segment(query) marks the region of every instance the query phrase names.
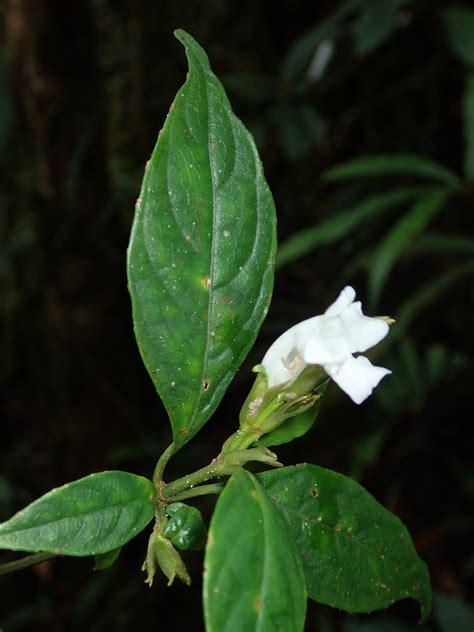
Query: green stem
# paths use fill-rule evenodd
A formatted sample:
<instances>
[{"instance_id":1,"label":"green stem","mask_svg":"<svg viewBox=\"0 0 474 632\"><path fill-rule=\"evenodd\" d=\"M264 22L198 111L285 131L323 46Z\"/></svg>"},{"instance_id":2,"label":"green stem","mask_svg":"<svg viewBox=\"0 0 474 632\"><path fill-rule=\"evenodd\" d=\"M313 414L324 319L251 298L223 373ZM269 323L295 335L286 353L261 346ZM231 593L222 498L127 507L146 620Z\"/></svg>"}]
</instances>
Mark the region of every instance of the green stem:
<instances>
[{"instance_id":1,"label":"green stem","mask_svg":"<svg viewBox=\"0 0 474 632\"><path fill-rule=\"evenodd\" d=\"M253 448L244 450L235 450L221 454L210 462L210 464L192 473L162 487L161 492L161 498L167 502L179 495L186 490L190 490L200 484L210 479L232 475L236 468L244 465L250 461L256 461L268 464L279 468L282 464L277 461L277 456L267 448Z\"/></svg>"},{"instance_id":2,"label":"green stem","mask_svg":"<svg viewBox=\"0 0 474 632\"><path fill-rule=\"evenodd\" d=\"M172 442L165 450L160 457L155 468L153 476L153 481L155 488L159 487L163 477L164 470L174 451L174 445Z\"/></svg>"},{"instance_id":3,"label":"green stem","mask_svg":"<svg viewBox=\"0 0 474 632\"><path fill-rule=\"evenodd\" d=\"M178 479L171 483L165 485L162 494L164 498L168 499L177 495L186 490L191 489L201 483L216 477L231 474L234 468L230 469L222 463L219 457L217 457L208 465L188 475Z\"/></svg>"},{"instance_id":4,"label":"green stem","mask_svg":"<svg viewBox=\"0 0 474 632\"><path fill-rule=\"evenodd\" d=\"M47 561L58 556L52 553L41 552L39 553L33 554L12 562L0 565L0 575L8 574L8 573L17 571Z\"/></svg>"},{"instance_id":5,"label":"green stem","mask_svg":"<svg viewBox=\"0 0 474 632\"><path fill-rule=\"evenodd\" d=\"M202 485L191 489L185 490L168 499L173 502L185 500L189 498L210 494L220 494L224 486L223 484L211 484L207 485Z\"/></svg>"}]
</instances>

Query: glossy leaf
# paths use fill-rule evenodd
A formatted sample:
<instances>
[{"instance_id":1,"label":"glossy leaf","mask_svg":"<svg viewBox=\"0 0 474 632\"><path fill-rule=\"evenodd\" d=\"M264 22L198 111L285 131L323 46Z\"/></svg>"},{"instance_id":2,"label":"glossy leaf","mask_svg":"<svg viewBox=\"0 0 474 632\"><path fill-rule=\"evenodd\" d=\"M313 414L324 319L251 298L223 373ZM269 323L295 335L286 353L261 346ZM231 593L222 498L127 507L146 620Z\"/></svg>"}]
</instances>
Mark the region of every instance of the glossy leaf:
<instances>
[{"instance_id":1,"label":"glossy leaf","mask_svg":"<svg viewBox=\"0 0 474 632\"><path fill-rule=\"evenodd\" d=\"M118 471L107 471L93 474L50 491L0 525L0 549L37 552L42 551L74 556L90 556L108 552L121 546L138 534L152 520L154 513L154 490L152 482L145 478L130 473Z\"/></svg>"},{"instance_id":2,"label":"glossy leaf","mask_svg":"<svg viewBox=\"0 0 474 632\"><path fill-rule=\"evenodd\" d=\"M426 194L424 198L418 201L408 210L388 233L379 245L372 259L368 284L369 294L369 304L374 308L380 296L384 284L394 264L404 251L408 249L415 238L420 235L436 214L442 210L450 194L449 190L442 188L437 188Z\"/></svg>"},{"instance_id":3,"label":"glossy leaf","mask_svg":"<svg viewBox=\"0 0 474 632\"><path fill-rule=\"evenodd\" d=\"M219 498L211 522L205 558L204 591L204 605L207 632L238 632L242 631L263 632L294 632L303 631L306 605L306 594L301 560L285 521L254 476L245 470L239 469L233 474Z\"/></svg>"},{"instance_id":4,"label":"glossy leaf","mask_svg":"<svg viewBox=\"0 0 474 632\"><path fill-rule=\"evenodd\" d=\"M310 430L314 424L319 413L321 403L321 399L318 399L313 406L304 412L297 415L286 420L280 427L265 435L258 441L258 445L269 447L280 445L288 443L297 438L300 438ZM327 382L318 389L323 396L327 386Z\"/></svg>"},{"instance_id":5,"label":"glossy leaf","mask_svg":"<svg viewBox=\"0 0 474 632\"><path fill-rule=\"evenodd\" d=\"M429 614L431 599L430 581L426 565L417 555L408 532L399 519L381 505L354 480L326 469L307 464L261 473L258 479L274 502L284 514L302 556L309 596L316 601L351 612L367 612L386 607L395 601L408 597L420 601L423 619Z\"/></svg>"},{"instance_id":6,"label":"glossy leaf","mask_svg":"<svg viewBox=\"0 0 474 632\"><path fill-rule=\"evenodd\" d=\"M208 59L202 48L185 32L177 30L176 35L186 48L189 65L189 73L185 84L177 94L146 170L134 220L128 253L128 275L136 337L143 360L169 414L176 449L189 441L214 412L232 378L252 345L268 308L272 287L276 242L274 205L252 137L232 111L222 86L210 69Z\"/></svg>"},{"instance_id":7,"label":"glossy leaf","mask_svg":"<svg viewBox=\"0 0 474 632\"><path fill-rule=\"evenodd\" d=\"M458 187L460 183L459 178L452 172L443 166L430 160L414 155L389 155L381 154L361 157L331 168L322 175L327 182L337 182L348 179L387 176L409 175L437 180L450 186Z\"/></svg>"},{"instance_id":8,"label":"glossy leaf","mask_svg":"<svg viewBox=\"0 0 474 632\"><path fill-rule=\"evenodd\" d=\"M342 211L310 228L301 231L293 235L279 246L277 257L277 266L285 265L303 256L317 247L339 241L363 224L386 211L393 209L423 193L426 189L419 187L406 187L373 195L349 209Z\"/></svg>"}]
</instances>

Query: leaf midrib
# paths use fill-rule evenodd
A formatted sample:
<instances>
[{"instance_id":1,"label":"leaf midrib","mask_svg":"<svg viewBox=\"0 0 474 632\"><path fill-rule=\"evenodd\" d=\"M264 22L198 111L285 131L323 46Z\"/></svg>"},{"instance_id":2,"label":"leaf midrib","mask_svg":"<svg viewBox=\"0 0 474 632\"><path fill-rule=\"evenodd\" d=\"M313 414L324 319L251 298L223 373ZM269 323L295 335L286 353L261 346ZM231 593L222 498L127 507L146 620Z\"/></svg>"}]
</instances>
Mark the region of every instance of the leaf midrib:
<instances>
[{"instance_id":1,"label":"leaf midrib","mask_svg":"<svg viewBox=\"0 0 474 632\"><path fill-rule=\"evenodd\" d=\"M211 333L212 329L213 305L213 298L215 275L215 266L217 243L216 232L215 227L217 223L217 216L214 211L218 208L216 201L215 166L212 161L211 136L209 122L210 99L209 96L209 82L204 80L206 100L206 116L208 155L212 201L212 238L209 277L206 337L201 376L198 393L191 418L188 425L188 433L193 427L197 414L200 409L200 404L204 391L204 383L208 370L209 354L212 341ZM201 63L194 58L194 63L200 67L200 73L204 73L206 69L202 68Z\"/></svg>"}]
</instances>

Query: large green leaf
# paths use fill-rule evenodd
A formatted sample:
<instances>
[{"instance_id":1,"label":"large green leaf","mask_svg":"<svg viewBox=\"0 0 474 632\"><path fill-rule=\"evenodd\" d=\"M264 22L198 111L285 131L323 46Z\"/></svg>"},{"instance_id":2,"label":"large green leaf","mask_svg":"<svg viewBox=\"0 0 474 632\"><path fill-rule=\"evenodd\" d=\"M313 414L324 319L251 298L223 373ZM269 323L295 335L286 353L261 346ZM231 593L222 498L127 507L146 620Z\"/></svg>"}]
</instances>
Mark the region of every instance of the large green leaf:
<instances>
[{"instance_id":1,"label":"large green leaf","mask_svg":"<svg viewBox=\"0 0 474 632\"><path fill-rule=\"evenodd\" d=\"M189 73L185 84L177 94L146 170L134 220L128 253L128 275L136 337L143 360L170 416L176 449L187 442L205 423L218 405L228 385L254 341L268 308L272 288L276 242L274 205L252 137L232 111L222 86L210 68L207 56L200 46L185 32L177 30L176 35L185 46L189 64Z\"/></svg>"},{"instance_id":2,"label":"large green leaf","mask_svg":"<svg viewBox=\"0 0 474 632\"><path fill-rule=\"evenodd\" d=\"M305 255L312 250L320 246L336 242L342 239L363 224L382 213L393 209L423 193L427 189L422 187L405 187L372 195L351 208L339 212L310 228L301 231L291 236L279 247L277 255L277 266L285 265Z\"/></svg>"},{"instance_id":3,"label":"large green leaf","mask_svg":"<svg viewBox=\"0 0 474 632\"><path fill-rule=\"evenodd\" d=\"M219 498L211 521L205 559L204 590L204 603L207 632L295 632L303 630L306 606L306 594L301 559L283 518L254 476L245 470L239 468L231 477Z\"/></svg>"},{"instance_id":4,"label":"large green leaf","mask_svg":"<svg viewBox=\"0 0 474 632\"><path fill-rule=\"evenodd\" d=\"M440 164L416 155L408 154L391 155L381 154L375 155L363 156L334 167L324 173L323 178L329 182L336 182L348 179L387 176L409 175L436 180L454 187L458 187L460 183L458 176Z\"/></svg>"},{"instance_id":5,"label":"large green leaf","mask_svg":"<svg viewBox=\"0 0 474 632\"><path fill-rule=\"evenodd\" d=\"M36 552L42 551L74 556L89 556L108 552L121 546L138 534L152 520L154 513L154 490L152 482L145 478L130 473L118 471L106 471L93 474L50 491L0 525L0 548L5 549Z\"/></svg>"},{"instance_id":6,"label":"large green leaf","mask_svg":"<svg viewBox=\"0 0 474 632\"><path fill-rule=\"evenodd\" d=\"M302 555L308 595L316 601L352 612L368 612L388 606L397 600L411 597L420 601L423 619L429 614L431 599L430 581L426 565L417 555L408 532L399 519L381 505L354 480L326 469L307 464L261 473L258 479L274 502L282 510Z\"/></svg>"},{"instance_id":7,"label":"large green leaf","mask_svg":"<svg viewBox=\"0 0 474 632\"><path fill-rule=\"evenodd\" d=\"M415 238L420 235L436 214L442 210L451 193L450 189L442 188L434 188L408 210L382 240L374 254L371 264L368 284L369 296L369 305L374 308L379 298L386 280L394 264L404 251L408 249Z\"/></svg>"}]
</instances>

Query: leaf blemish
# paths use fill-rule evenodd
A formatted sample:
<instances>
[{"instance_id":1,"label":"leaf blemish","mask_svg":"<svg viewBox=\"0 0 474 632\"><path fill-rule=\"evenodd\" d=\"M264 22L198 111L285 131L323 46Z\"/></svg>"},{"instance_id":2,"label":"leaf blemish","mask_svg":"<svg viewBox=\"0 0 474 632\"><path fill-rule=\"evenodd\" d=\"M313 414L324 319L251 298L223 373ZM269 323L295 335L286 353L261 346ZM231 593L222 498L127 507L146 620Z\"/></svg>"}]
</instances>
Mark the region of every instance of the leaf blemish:
<instances>
[{"instance_id":1,"label":"leaf blemish","mask_svg":"<svg viewBox=\"0 0 474 632\"><path fill-rule=\"evenodd\" d=\"M261 608L262 602L260 595L258 596L257 596L254 602L254 608L257 613L259 612Z\"/></svg>"},{"instance_id":2,"label":"leaf blemish","mask_svg":"<svg viewBox=\"0 0 474 632\"><path fill-rule=\"evenodd\" d=\"M316 489L312 489L314 490L310 490L312 491L310 492L313 497L318 497L319 495L318 491Z\"/></svg>"},{"instance_id":3,"label":"leaf blemish","mask_svg":"<svg viewBox=\"0 0 474 632\"><path fill-rule=\"evenodd\" d=\"M207 290L209 289L210 281L210 280L209 276L205 276L203 280L203 287Z\"/></svg>"},{"instance_id":4,"label":"leaf blemish","mask_svg":"<svg viewBox=\"0 0 474 632\"><path fill-rule=\"evenodd\" d=\"M205 380L203 384L203 389L204 391L208 390L209 386L209 381L207 380Z\"/></svg>"},{"instance_id":5,"label":"leaf blemish","mask_svg":"<svg viewBox=\"0 0 474 632\"><path fill-rule=\"evenodd\" d=\"M180 433L183 437L184 436L188 434L188 428L183 428L179 430L179 435Z\"/></svg>"}]
</instances>

